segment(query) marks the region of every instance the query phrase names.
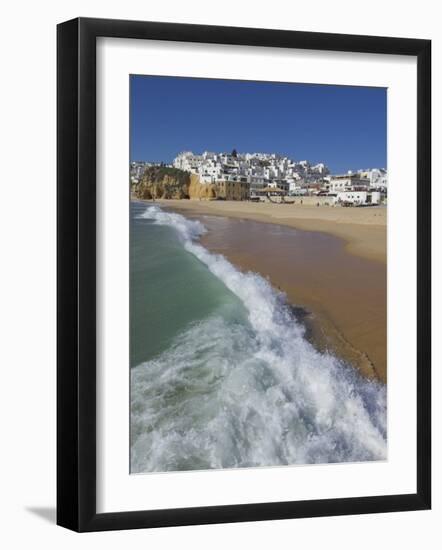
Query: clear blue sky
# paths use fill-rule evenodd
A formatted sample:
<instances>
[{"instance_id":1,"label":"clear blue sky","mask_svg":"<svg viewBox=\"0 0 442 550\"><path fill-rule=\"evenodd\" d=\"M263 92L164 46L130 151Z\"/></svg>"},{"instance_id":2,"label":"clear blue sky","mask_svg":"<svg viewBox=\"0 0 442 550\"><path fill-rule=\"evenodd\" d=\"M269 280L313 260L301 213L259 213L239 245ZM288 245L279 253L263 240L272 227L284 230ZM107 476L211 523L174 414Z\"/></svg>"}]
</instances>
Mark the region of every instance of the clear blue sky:
<instances>
[{"instance_id":1,"label":"clear blue sky","mask_svg":"<svg viewBox=\"0 0 442 550\"><path fill-rule=\"evenodd\" d=\"M333 173L372 167L386 167L386 89L374 88L200 79L132 75L131 80L131 159L169 163L180 151L189 150L199 154L204 151L229 152L234 148L239 152L265 152L286 155L294 159L326 163Z\"/></svg>"}]
</instances>

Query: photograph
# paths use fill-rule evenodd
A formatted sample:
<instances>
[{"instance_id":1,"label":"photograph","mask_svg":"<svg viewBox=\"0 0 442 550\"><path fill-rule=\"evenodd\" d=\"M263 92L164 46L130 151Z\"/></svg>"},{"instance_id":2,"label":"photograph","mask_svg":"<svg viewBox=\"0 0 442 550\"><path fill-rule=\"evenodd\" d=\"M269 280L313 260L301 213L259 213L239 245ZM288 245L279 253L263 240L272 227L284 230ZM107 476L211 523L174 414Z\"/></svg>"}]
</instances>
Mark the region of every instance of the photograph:
<instances>
[{"instance_id":1,"label":"photograph","mask_svg":"<svg viewBox=\"0 0 442 550\"><path fill-rule=\"evenodd\" d=\"M130 74L129 143L128 204L130 211L130 329L130 474L370 462L388 460L387 407L387 208L388 197L387 136L387 88L307 83L235 80Z\"/></svg>"},{"instance_id":2,"label":"photograph","mask_svg":"<svg viewBox=\"0 0 442 550\"><path fill-rule=\"evenodd\" d=\"M25 2L4 4L2 106L3 154L2 247L2 419L1 548L59 550L119 550L123 547L168 550L272 550L290 543L311 550L434 549L441 538L442 403L436 390L442 383L442 286L432 281L442 280L442 216L437 215L442 189L431 175L441 173L442 128L442 36L436 3L394 5L381 0L357 4L350 0L258 4L229 0L220 5L199 0L155 2L84 0Z\"/></svg>"}]
</instances>

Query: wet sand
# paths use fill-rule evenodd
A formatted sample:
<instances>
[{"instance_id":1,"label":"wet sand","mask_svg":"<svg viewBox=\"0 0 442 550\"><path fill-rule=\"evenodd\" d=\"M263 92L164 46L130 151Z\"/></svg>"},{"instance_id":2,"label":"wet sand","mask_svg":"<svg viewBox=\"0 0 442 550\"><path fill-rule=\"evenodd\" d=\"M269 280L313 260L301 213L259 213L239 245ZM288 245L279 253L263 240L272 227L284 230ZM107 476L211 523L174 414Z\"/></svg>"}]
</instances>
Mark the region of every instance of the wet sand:
<instances>
[{"instance_id":1,"label":"wet sand","mask_svg":"<svg viewBox=\"0 0 442 550\"><path fill-rule=\"evenodd\" d=\"M297 315L305 322L310 332L310 337L321 350L329 350L351 363L365 376L386 382L386 264L381 261L373 261L358 255L350 254L345 241L327 233L299 230L273 223L265 224L248 220L198 214L187 212L187 216L200 219L209 230L202 240L202 244L211 250L222 254L243 270L251 270L269 278L272 284L285 292Z\"/></svg>"},{"instance_id":2,"label":"wet sand","mask_svg":"<svg viewBox=\"0 0 442 550\"><path fill-rule=\"evenodd\" d=\"M184 214L209 214L234 218L246 219L292 227L309 231L325 232L343 239L347 251L364 258L380 261L386 264L386 239L387 207L349 208L326 206L316 206L317 201L323 200L312 197L303 198L303 205L299 204L301 199L297 198L295 204L254 203L246 201L209 201L187 200L161 200L157 202L161 205L171 207Z\"/></svg>"}]
</instances>

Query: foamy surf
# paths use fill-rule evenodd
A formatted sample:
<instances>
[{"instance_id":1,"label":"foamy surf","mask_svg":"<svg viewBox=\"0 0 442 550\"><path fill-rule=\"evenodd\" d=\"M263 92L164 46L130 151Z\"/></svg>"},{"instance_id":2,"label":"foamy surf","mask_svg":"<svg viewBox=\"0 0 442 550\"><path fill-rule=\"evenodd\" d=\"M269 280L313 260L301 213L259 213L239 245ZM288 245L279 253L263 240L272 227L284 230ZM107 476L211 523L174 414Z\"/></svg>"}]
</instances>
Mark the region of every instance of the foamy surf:
<instances>
[{"instance_id":1,"label":"foamy surf","mask_svg":"<svg viewBox=\"0 0 442 550\"><path fill-rule=\"evenodd\" d=\"M341 462L385 460L387 451L386 416L386 390L383 385L361 378L356 371L332 355L319 353L304 337L304 328L293 316L283 294L275 290L267 280L254 273L242 273L222 256L209 252L197 240L206 231L202 223L152 206L140 216L155 223L173 228L185 249L203 263L240 301L246 313L247 321L233 320L218 312L185 328L175 339L170 348L155 358L132 369L131 376L131 472L141 472Z\"/></svg>"}]
</instances>

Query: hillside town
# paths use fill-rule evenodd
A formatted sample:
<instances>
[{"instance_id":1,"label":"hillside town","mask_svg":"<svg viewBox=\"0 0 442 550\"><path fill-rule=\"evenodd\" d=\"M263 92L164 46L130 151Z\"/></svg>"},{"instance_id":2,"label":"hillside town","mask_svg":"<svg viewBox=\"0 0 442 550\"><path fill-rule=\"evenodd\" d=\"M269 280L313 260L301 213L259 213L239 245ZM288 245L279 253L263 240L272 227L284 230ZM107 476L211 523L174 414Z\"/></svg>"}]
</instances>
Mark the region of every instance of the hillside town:
<instances>
[{"instance_id":1,"label":"hillside town","mask_svg":"<svg viewBox=\"0 0 442 550\"><path fill-rule=\"evenodd\" d=\"M387 194L387 171L383 168L362 169L354 172L350 171L344 174L331 174L327 166L323 163L312 164L306 160L297 161L274 153L238 153L235 149L230 153L217 153L205 151L201 154L185 151L179 154L171 164L140 162L132 162L130 168L130 177L132 185L137 185L148 167L159 166L185 172L197 179L202 189L209 186L217 191L211 196L215 198L239 200L282 202L290 202L290 197L314 197L318 200L317 204L327 204L347 206L363 206L385 203Z\"/></svg>"}]
</instances>

